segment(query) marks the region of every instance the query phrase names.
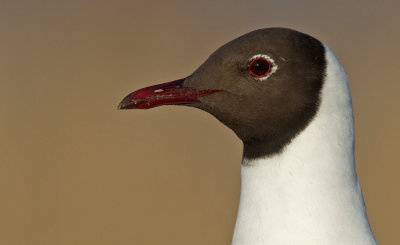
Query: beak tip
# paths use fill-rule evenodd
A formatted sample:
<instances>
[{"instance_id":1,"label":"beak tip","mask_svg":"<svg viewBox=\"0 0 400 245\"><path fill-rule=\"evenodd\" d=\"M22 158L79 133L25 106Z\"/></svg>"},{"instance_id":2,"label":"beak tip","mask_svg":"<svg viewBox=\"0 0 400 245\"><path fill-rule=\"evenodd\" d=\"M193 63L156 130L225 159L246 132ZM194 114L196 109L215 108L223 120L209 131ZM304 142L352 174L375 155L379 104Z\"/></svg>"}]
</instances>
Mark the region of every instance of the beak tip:
<instances>
[{"instance_id":1,"label":"beak tip","mask_svg":"<svg viewBox=\"0 0 400 245\"><path fill-rule=\"evenodd\" d=\"M122 100L117 107L118 110L123 110L133 108L135 107L131 107L133 106L131 105L136 103L133 103L133 99L131 98L133 93L131 93Z\"/></svg>"},{"instance_id":2,"label":"beak tip","mask_svg":"<svg viewBox=\"0 0 400 245\"><path fill-rule=\"evenodd\" d=\"M131 109L135 108L131 106L131 103L124 103L124 101L123 101L117 106L117 110L123 110L130 109L133 108ZM130 106L132 107L129 107Z\"/></svg>"},{"instance_id":3,"label":"beak tip","mask_svg":"<svg viewBox=\"0 0 400 245\"><path fill-rule=\"evenodd\" d=\"M125 105L124 101L122 101L118 104L117 109L117 110L121 110L125 109Z\"/></svg>"}]
</instances>

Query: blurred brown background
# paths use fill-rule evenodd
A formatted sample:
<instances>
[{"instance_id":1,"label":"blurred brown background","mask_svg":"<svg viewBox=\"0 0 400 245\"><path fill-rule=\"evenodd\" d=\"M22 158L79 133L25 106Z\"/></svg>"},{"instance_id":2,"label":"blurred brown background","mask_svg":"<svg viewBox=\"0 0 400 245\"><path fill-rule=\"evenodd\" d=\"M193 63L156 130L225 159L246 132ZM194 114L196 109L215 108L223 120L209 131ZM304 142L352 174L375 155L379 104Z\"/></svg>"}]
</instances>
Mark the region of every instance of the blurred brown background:
<instances>
[{"instance_id":1,"label":"blurred brown background","mask_svg":"<svg viewBox=\"0 0 400 245\"><path fill-rule=\"evenodd\" d=\"M163 1L39 1L2 0L0 7L0 245L111 244L230 244L239 197L241 150L241 143L232 132L207 113L195 109L173 106L144 111L117 111L116 106L127 93L145 86L187 76L218 47L231 39L258 28L277 26L289 27L311 34L326 43L338 56L348 73L355 108L357 169L365 197L371 224L379 244L398 244L400 212L399 147L400 135L399 94L400 18L398 1L191 1L184 0Z\"/></svg>"}]
</instances>

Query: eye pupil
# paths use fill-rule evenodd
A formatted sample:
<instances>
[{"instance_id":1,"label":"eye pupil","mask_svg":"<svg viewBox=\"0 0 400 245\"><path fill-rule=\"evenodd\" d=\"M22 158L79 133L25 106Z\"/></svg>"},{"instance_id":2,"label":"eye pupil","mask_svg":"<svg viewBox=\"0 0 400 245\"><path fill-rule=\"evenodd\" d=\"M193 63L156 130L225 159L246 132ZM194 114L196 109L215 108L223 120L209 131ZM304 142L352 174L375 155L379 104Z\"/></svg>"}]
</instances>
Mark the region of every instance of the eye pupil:
<instances>
[{"instance_id":1,"label":"eye pupil","mask_svg":"<svg viewBox=\"0 0 400 245\"><path fill-rule=\"evenodd\" d=\"M251 62L249 66L249 71L251 75L258 77L264 76L268 74L270 70L271 66L270 62L267 60L263 58L258 58L251 61Z\"/></svg>"}]
</instances>

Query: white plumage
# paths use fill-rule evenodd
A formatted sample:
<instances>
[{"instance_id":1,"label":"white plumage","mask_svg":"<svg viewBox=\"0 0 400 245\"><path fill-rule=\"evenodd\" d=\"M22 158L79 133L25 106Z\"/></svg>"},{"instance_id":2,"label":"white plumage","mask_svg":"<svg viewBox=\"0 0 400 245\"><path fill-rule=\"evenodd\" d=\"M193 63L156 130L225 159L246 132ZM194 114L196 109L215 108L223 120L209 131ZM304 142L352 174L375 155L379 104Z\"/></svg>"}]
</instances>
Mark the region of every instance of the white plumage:
<instances>
[{"instance_id":1,"label":"white plumage","mask_svg":"<svg viewBox=\"0 0 400 245\"><path fill-rule=\"evenodd\" d=\"M308 245L313 244L324 245L371 245L376 243L368 222L363 198L355 170L354 159L354 140L352 102L345 72L336 57L326 45L327 72L323 85L321 96L321 105L316 115L309 125L287 145L282 154L278 154L271 157L250 161L245 159L241 171L242 179L240 203L233 239L233 245L258 245L273 244Z\"/></svg>"}]
</instances>

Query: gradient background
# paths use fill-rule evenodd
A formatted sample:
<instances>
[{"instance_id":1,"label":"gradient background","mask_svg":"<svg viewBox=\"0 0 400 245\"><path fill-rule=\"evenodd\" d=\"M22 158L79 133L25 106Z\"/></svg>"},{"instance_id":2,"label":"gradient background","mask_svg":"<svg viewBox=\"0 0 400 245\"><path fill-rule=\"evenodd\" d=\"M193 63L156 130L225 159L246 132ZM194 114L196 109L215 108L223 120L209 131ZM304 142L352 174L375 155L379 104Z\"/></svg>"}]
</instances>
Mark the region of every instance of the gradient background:
<instances>
[{"instance_id":1,"label":"gradient background","mask_svg":"<svg viewBox=\"0 0 400 245\"><path fill-rule=\"evenodd\" d=\"M277 26L289 27L311 34L326 43L338 56L348 73L355 108L357 168L373 230L380 244L398 244L400 196L399 163L400 118L399 107L400 1L205 1L54 1L2 0L0 6L0 244L8 245L133 244L229 244L232 236L239 196L241 152L242 144L232 132L207 113L190 108L173 106L144 111L117 111L116 107L124 96L141 87L187 76L221 45L238 36L258 28Z\"/></svg>"}]
</instances>

